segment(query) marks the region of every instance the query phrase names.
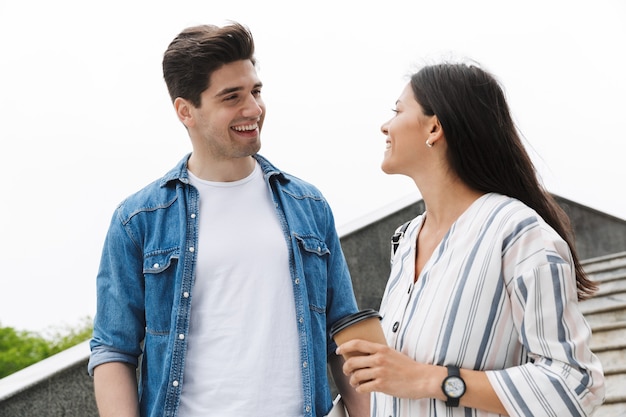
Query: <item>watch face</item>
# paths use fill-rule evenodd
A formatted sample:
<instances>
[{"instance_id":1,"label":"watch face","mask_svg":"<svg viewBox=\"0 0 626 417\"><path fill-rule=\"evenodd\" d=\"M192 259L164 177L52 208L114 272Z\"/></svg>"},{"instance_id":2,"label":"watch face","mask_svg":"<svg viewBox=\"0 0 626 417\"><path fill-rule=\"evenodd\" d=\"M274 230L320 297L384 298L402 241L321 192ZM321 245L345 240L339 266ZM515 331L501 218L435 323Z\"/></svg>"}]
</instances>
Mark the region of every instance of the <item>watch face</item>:
<instances>
[{"instance_id":1,"label":"watch face","mask_svg":"<svg viewBox=\"0 0 626 417\"><path fill-rule=\"evenodd\" d=\"M465 384L461 378L455 376L451 376L446 379L444 385L444 391L449 397L454 398L458 398L462 396L465 391Z\"/></svg>"}]
</instances>

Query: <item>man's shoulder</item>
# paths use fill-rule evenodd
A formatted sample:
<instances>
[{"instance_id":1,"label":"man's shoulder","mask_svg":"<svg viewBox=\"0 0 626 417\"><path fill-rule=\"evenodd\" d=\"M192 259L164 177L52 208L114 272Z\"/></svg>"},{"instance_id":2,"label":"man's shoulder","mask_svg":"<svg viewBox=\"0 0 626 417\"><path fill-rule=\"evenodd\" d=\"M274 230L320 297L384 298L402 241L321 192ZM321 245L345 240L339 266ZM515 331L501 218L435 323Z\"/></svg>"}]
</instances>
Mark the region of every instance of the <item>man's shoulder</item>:
<instances>
[{"instance_id":1,"label":"man's shoulder","mask_svg":"<svg viewBox=\"0 0 626 417\"><path fill-rule=\"evenodd\" d=\"M163 176L154 180L126 197L118 206L118 211L122 216L127 218L140 211L154 210L166 207L172 204L177 197L176 187L176 183L186 176L185 170L182 164L186 159L180 162L171 170Z\"/></svg>"},{"instance_id":2,"label":"man's shoulder","mask_svg":"<svg viewBox=\"0 0 626 417\"><path fill-rule=\"evenodd\" d=\"M261 166L265 176L269 176L277 181L277 187L291 194L303 196L308 196L323 199L323 195L316 185L300 177L280 169L274 165L266 158L257 154L255 157Z\"/></svg>"},{"instance_id":3,"label":"man's shoulder","mask_svg":"<svg viewBox=\"0 0 626 417\"><path fill-rule=\"evenodd\" d=\"M295 175L288 173L284 173L285 177L289 180L287 184L287 188L296 189L308 192L317 195L322 196L321 192L316 185Z\"/></svg>"}]
</instances>

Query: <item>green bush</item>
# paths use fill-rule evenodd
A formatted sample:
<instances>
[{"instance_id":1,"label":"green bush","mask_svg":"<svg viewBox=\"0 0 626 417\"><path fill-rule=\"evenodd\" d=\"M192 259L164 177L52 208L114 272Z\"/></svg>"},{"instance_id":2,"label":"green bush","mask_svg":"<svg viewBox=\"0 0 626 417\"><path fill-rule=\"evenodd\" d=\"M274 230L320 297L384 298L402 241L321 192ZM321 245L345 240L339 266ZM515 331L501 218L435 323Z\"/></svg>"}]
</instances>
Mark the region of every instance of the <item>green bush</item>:
<instances>
[{"instance_id":1,"label":"green bush","mask_svg":"<svg viewBox=\"0 0 626 417\"><path fill-rule=\"evenodd\" d=\"M27 331L19 331L10 327L0 327L0 378L4 377L82 342L89 339L92 333L92 319L87 317L83 319L81 324L76 328L69 328L53 329L51 333L44 335L39 333Z\"/></svg>"}]
</instances>

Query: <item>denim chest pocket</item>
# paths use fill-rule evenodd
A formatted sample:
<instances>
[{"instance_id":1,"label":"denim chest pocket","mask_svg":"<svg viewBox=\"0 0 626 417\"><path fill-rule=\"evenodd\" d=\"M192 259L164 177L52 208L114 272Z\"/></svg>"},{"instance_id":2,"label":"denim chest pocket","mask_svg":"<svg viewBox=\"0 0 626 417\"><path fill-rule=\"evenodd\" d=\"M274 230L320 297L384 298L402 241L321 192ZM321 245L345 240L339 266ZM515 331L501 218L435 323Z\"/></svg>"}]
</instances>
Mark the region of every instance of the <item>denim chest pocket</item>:
<instances>
[{"instance_id":1,"label":"denim chest pocket","mask_svg":"<svg viewBox=\"0 0 626 417\"><path fill-rule=\"evenodd\" d=\"M312 235L303 235L293 234L298 243L299 253L305 277L309 301L309 306L312 311L319 313L325 313L326 309L326 304L328 263L330 252L325 242L317 237Z\"/></svg>"},{"instance_id":2,"label":"denim chest pocket","mask_svg":"<svg viewBox=\"0 0 626 417\"><path fill-rule=\"evenodd\" d=\"M156 251L145 254L143 264L143 272L145 280L145 305L146 323L147 331L152 334L168 334L170 330L170 326L173 304L176 288L176 274L179 256L179 248Z\"/></svg>"},{"instance_id":3,"label":"denim chest pocket","mask_svg":"<svg viewBox=\"0 0 626 417\"><path fill-rule=\"evenodd\" d=\"M305 251L314 253L320 256L331 254L325 242L317 237L315 236L302 236L295 233L295 238L299 241L300 245Z\"/></svg>"}]
</instances>

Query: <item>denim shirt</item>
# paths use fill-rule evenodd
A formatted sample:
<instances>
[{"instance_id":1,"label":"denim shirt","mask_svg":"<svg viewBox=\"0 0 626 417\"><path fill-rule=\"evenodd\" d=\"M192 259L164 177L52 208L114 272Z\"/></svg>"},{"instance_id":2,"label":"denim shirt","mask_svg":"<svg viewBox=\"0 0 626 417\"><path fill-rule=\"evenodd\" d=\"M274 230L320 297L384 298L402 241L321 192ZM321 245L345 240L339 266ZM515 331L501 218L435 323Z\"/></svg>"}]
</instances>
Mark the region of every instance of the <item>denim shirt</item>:
<instances>
[{"instance_id":1,"label":"denim shirt","mask_svg":"<svg viewBox=\"0 0 626 417\"><path fill-rule=\"evenodd\" d=\"M184 370L196 261L199 197L197 190L189 184L187 166L188 154L168 174L124 200L115 211L105 241L97 281L97 305L88 371L91 376L95 366L109 362L124 362L140 368L139 391L141 417L176 416L184 380ZM260 155L254 155L262 168L267 185L271 191L279 220L288 243L290 271L296 310L304 400L302 416L323 416L330 410L332 403L327 375L327 355L334 355L335 344L329 336L329 328L337 320L357 310L351 279L336 230L331 209L317 188L276 168Z\"/></svg>"}]
</instances>

